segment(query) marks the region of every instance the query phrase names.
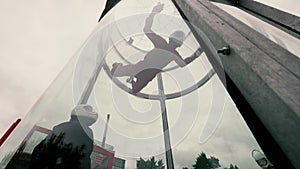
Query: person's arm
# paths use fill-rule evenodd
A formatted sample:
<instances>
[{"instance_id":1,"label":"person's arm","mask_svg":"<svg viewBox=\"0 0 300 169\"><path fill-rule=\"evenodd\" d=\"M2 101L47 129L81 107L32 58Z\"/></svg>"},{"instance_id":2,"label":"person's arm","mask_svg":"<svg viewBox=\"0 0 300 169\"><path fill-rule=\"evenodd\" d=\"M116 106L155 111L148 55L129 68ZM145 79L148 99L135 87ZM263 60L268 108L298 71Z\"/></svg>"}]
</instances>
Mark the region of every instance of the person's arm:
<instances>
[{"instance_id":1,"label":"person's arm","mask_svg":"<svg viewBox=\"0 0 300 169\"><path fill-rule=\"evenodd\" d=\"M185 66L193 61L201 55L203 51L202 48L198 48L191 56L184 59L182 59L182 57L178 54L177 60L176 58L175 61L180 67L184 67Z\"/></svg>"},{"instance_id":2,"label":"person's arm","mask_svg":"<svg viewBox=\"0 0 300 169\"><path fill-rule=\"evenodd\" d=\"M146 35L151 41L154 45L156 47L160 47L158 46L162 43L166 43L166 42L162 37L158 35L151 29L152 27L154 16L163 10L163 8L164 4L159 3L154 7L153 8L152 13L146 18L146 22L143 30Z\"/></svg>"},{"instance_id":3,"label":"person's arm","mask_svg":"<svg viewBox=\"0 0 300 169\"><path fill-rule=\"evenodd\" d=\"M197 58L202 54L203 50L202 48L198 48L190 57L184 59L185 63L188 64L195 60Z\"/></svg>"}]
</instances>

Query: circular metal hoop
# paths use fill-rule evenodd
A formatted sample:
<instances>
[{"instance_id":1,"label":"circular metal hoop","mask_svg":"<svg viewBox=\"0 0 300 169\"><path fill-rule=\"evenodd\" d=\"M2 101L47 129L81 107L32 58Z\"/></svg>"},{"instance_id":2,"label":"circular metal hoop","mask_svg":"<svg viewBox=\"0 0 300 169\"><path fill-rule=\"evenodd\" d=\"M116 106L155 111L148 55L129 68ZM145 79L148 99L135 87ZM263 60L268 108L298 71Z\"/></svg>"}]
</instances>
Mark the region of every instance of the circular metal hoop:
<instances>
[{"instance_id":1,"label":"circular metal hoop","mask_svg":"<svg viewBox=\"0 0 300 169\"><path fill-rule=\"evenodd\" d=\"M126 92L131 94L140 98L154 100L158 100L162 99L162 97L168 100L169 99L174 99L188 94L194 91L204 85L215 73L216 72L212 69L208 71L206 75L196 83L193 85L181 91L168 94L164 96L151 94L147 94L142 92L134 93L133 94L132 89L129 88L117 78L113 77L107 64L105 60L106 56L105 55L102 65L102 67L112 81L120 88ZM119 41L119 42L123 41L136 50L141 52L143 53L147 53L147 51L140 48L139 47L132 44L128 41L126 39L124 36L117 27L117 31L118 33L121 37L121 41ZM128 64L132 64L131 62L126 59L115 45L113 45L112 49L114 49L122 60ZM176 65L165 69L161 72L165 72L173 70L178 68L179 66ZM186 35L185 39L189 36L191 35L191 31ZM113 43L113 38L109 40Z\"/></svg>"},{"instance_id":2,"label":"circular metal hoop","mask_svg":"<svg viewBox=\"0 0 300 169\"><path fill-rule=\"evenodd\" d=\"M113 77L108 66L106 62L104 60L103 65L102 64L104 70L111 79L118 87L127 92L135 96L145 99L155 100L159 100L163 97L162 96L158 95L142 93L142 92L137 93L133 93L132 90L125 85L118 79ZM174 99L180 97L181 97L190 93L204 85L215 73L215 72L212 68L206 75L195 84L188 88L181 91L168 94L164 95L165 99Z\"/></svg>"}]
</instances>

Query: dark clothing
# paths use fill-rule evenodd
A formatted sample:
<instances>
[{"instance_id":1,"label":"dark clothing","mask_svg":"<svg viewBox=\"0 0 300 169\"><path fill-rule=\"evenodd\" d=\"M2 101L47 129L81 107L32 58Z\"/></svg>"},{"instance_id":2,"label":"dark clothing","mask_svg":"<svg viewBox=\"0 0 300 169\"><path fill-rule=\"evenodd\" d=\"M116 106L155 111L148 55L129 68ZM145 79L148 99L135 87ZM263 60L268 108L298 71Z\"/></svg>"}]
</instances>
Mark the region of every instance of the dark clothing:
<instances>
[{"instance_id":1,"label":"dark clothing","mask_svg":"<svg viewBox=\"0 0 300 169\"><path fill-rule=\"evenodd\" d=\"M117 77L124 76L136 77L136 82L132 82L132 93L136 93L143 89L149 82L171 62L174 61L182 68L195 59L195 57L191 57L184 59L179 54L175 49L182 45L182 41L177 40L175 44L175 39L173 39L173 43L168 42L163 38L151 30L153 19L155 13L151 13L146 20L146 25L145 23L144 30L145 34L148 38L153 44L154 48L145 55L143 60L135 64L115 67L112 68L113 76ZM152 10L158 11L162 10L162 6L157 6Z\"/></svg>"},{"instance_id":2,"label":"dark clothing","mask_svg":"<svg viewBox=\"0 0 300 169\"><path fill-rule=\"evenodd\" d=\"M91 160L90 156L93 150L93 136L92 132L90 128L86 126L82 126L76 119L72 121L66 122L58 125L54 127L52 133L47 136L40 144L36 146L32 154L31 163L29 169L86 169L90 169Z\"/></svg>"},{"instance_id":3,"label":"dark clothing","mask_svg":"<svg viewBox=\"0 0 300 169\"><path fill-rule=\"evenodd\" d=\"M136 82L133 82L132 85L132 92L135 93L136 93L143 89L148 83L154 79L159 72L161 72L161 70L157 69L148 69L144 70L135 75L136 79L137 78Z\"/></svg>"},{"instance_id":4,"label":"dark clothing","mask_svg":"<svg viewBox=\"0 0 300 169\"><path fill-rule=\"evenodd\" d=\"M171 48L170 46L164 39L157 35L153 33L149 34L151 35L147 34L148 38L152 41L155 47L155 48L150 51L145 55L144 60L132 65L119 66L115 71L113 75L114 77L125 76L136 77L137 81L132 83L132 89L133 93L136 93L143 89L160 71L171 62L174 61L180 66L182 67L186 65L186 62L184 61L176 50Z\"/></svg>"},{"instance_id":5,"label":"dark clothing","mask_svg":"<svg viewBox=\"0 0 300 169\"><path fill-rule=\"evenodd\" d=\"M138 62L138 63L130 65L120 66L117 68L113 75L116 77L123 76L128 76L135 77L139 78L135 75L143 73L144 72L146 77L146 74L144 70L150 69L154 69L161 70L171 62L174 61L181 67L185 67L186 63L175 49L171 48L169 44L162 38L154 33L148 33L150 34L146 34L150 40L151 40L154 45L155 48L150 51L145 55L143 60Z\"/></svg>"}]
</instances>

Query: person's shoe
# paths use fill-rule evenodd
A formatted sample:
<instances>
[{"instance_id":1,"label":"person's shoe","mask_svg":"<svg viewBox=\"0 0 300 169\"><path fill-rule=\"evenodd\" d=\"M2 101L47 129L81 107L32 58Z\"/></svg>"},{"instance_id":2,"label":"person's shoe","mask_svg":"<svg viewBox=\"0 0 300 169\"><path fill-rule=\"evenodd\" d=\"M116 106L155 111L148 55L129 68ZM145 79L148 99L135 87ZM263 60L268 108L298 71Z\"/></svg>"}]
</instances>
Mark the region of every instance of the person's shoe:
<instances>
[{"instance_id":1,"label":"person's shoe","mask_svg":"<svg viewBox=\"0 0 300 169\"><path fill-rule=\"evenodd\" d=\"M111 74L114 75L115 72L118 67L122 66L122 63L118 63L116 62L112 64Z\"/></svg>"},{"instance_id":2,"label":"person's shoe","mask_svg":"<svg viewBox=\"0 0 300 169\"><path fill-rule=\"evenodd\" d=\"M130 78L126 79L126 82L131 84L131 83L135 82L134 81L133 77L128 77Z\"/></svg>"},{"instance_id":3,"label":"person's shoe","mask_svg":"<svg viewBox=\"0 0 300 169\"><path fill-rule=\"evenodd\" d=\"M133 76L130 76L127 80L126 78L126 82L132 84L134 82L136 82L137 78Z\"/></svg>"}]
</instances>

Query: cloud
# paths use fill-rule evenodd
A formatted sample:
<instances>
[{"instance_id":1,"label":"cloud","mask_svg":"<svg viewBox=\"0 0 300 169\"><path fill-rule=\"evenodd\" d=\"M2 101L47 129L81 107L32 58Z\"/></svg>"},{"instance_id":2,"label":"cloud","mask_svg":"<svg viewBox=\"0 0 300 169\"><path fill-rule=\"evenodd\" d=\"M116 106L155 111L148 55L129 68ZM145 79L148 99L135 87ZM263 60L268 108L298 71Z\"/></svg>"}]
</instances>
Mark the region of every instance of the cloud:
<instances>
[{"instance_id":1,"label":"cloud","mask_svg":"<svg viewBox=\"0 0 300 169\"><path fill-rule=\"evenodd\" d=\"M18 117L24 117L27 112L50 84L70 58L80 46L97 23L100 12L103 8L105 2L96 0L88 1L79 0L75 1L45 1L31 0L24 2L10 1L2 1L0 7L1 14L0 45L0 91L1 89L0 101L1 105L0 110L0 116L1 122L0 129L0 133L4 133L11 124Z\"/></svg>"}]
</instances>

